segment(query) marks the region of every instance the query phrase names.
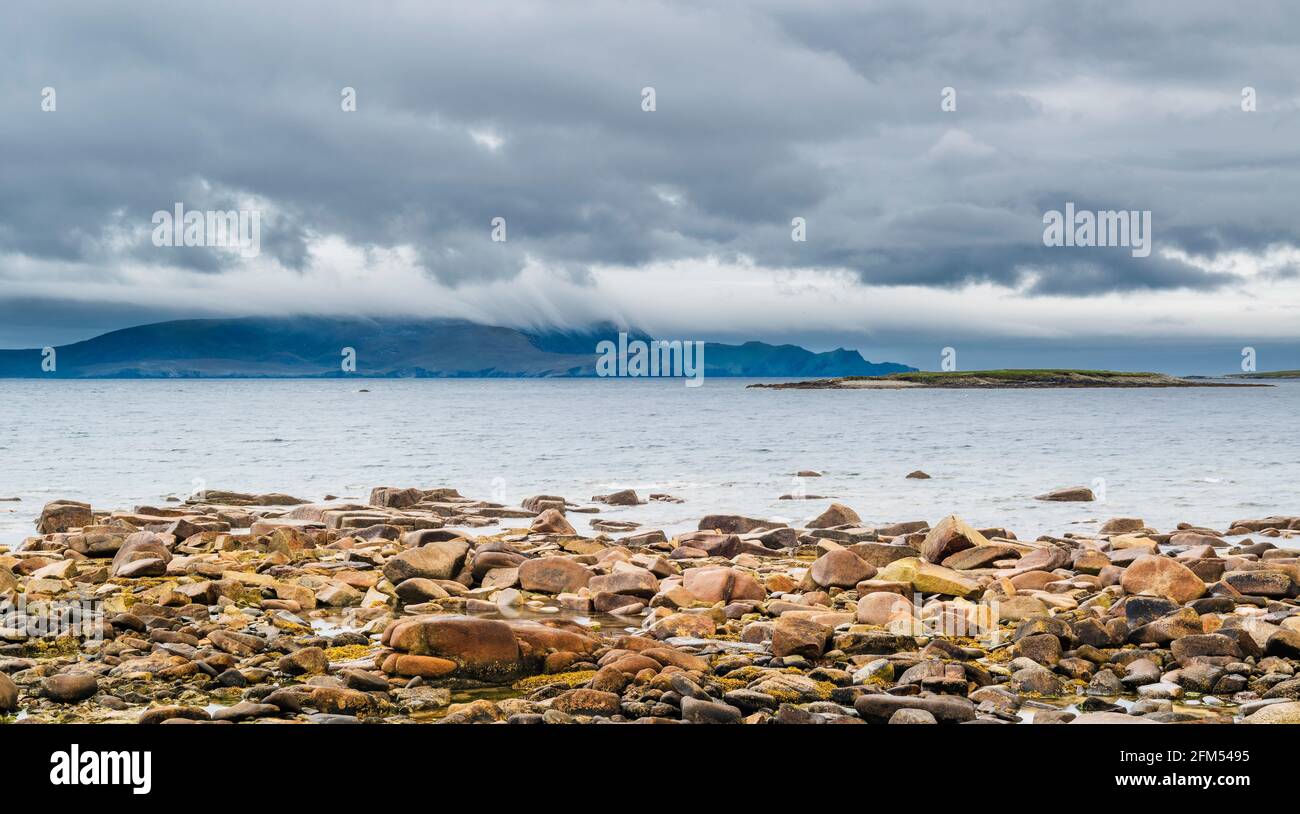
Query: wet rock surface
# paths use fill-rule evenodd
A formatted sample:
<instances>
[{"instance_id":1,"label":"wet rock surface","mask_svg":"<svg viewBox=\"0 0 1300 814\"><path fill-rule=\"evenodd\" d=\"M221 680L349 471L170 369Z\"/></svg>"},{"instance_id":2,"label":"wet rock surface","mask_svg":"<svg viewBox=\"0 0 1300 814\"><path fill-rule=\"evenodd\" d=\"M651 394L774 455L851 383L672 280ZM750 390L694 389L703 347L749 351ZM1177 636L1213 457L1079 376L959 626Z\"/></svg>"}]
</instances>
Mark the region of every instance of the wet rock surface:
<instances>
[{"instance_id":1,"label":"wet rock surface","mask_svg":"<svg viewBox=\"0 0 1300 814\"><path fill-rule=\"evenodd\" d=\"M185 503L114 511L62 499L44 507L34 536L0 545L0 721L253 722L403 722L540 724L610 722L916 724L1182 722L1296 723L1300 718L1300 558L1284 545L1300 527L1300 518L1279 515L1212 530L1188 524L1162 532L1133 517L1097 521L1096 530L1022 541L1006 528L975 529L956 516L874 524L843 503L825 505L803 527L735 514L702 514L697 531L672 536L617 519L597 518L582 535L571 518L640 504L630 489L594 497L593 505L540 494L515 507L464 497L456 489L380 486L364 502L311 502L287 495L210 491ZM1043 499L1088 499L1076 490Z\"/></svg>"}]
</instances>

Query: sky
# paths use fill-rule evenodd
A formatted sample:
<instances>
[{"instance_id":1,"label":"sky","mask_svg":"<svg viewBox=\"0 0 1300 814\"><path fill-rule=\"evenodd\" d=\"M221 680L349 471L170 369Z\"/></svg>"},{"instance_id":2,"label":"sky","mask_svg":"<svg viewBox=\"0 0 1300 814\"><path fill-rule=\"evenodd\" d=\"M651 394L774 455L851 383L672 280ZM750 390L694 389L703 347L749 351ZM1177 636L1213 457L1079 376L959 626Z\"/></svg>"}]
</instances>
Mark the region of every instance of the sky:
<instances>
[{"instance_id":1,"label":"sky","mask_svg":"<svg viewBox=\"0 0 1300 814\"><path fill-rule=\"evenodd\" d=\"M1073 366L1207 373L1238 371L1244 347L1254 348L1260 370L1300 367L1300 230L1295 191L1300 174L1300 19L1286 3L1148 2L717 2L247 3L212 4L68 2L7 8L0 46L0 348L53 346L129 325L179 318L303 313L450 316L519 327L579 326L607 319L669 338L786 341L936 369L944 347L955 349L959 367ZM1151 213L1148 257L1128 246L1044 245L1045 214L1075 210ZM226 245L158 246L156 213L183 210L257 213L257 255Z\"/></svg>"}]
</instances>

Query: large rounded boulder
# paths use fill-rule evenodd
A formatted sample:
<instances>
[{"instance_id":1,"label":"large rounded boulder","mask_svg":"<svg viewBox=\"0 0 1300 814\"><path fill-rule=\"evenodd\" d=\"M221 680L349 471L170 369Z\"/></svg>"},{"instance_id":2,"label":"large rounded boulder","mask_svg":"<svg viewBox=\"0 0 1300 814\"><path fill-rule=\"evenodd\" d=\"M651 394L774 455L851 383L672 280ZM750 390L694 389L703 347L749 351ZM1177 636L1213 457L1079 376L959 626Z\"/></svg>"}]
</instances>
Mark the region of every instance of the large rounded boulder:
<instances>
[{"instance_id":1,"label":"large rounded boulder","mask_svg":"<svg viewBox=\"0 0 1300 814\"><path fill-rule=\"evenodd\" d=\"M385 645L410 655L439 657L457 663L457 674L487 681L509 681L523 672L520 647L514 631L506 622L458 615L425 615L395 621L385 630L382 641Z\"/></svg>"}]
</instances>

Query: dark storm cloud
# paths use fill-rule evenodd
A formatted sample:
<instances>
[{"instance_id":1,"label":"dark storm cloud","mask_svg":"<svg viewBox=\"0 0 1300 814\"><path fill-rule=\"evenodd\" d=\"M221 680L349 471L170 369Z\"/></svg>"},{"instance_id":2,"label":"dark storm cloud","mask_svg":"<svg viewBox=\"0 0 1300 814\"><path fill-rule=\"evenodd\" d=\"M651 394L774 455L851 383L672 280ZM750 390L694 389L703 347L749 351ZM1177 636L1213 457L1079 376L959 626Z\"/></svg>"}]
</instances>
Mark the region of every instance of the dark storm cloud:
<instances>
[{"instance_id":1,"label":"dark storm cloud","mask_svg":"<svg viewBox=\"0 0 1300 814\"><path fill-rule=\"evenodd\" d=\"M0 34L3 183L0 187L0 253L72 265L88 278L111 276L121 263L176 265L201 274L222 274L235 259L220 251L158 249L149 242L150 215L181 200L190 208L264 207L262 252L292 269L305 268L312 239L334 234L364 248L411 247L426 272L449 284L513 277L530 257L582 281L588 267L714 256L751 258L757 265L850 269L865 283L949 288L977 281L1019 286L1028 294L1084 295L1139 289L1212 289L1234 281L1158 254L1162 248L1210 254L1300 243L1291 207L1300 170L1294 146L1300 61L1293 46L1298 25L1283 3L1226 8L1216 3L991 3L621 3L590 6L536 1L474 4L226 3L204 7L161 3L68 3L11 10ZM1041 213L1065 204L1152 210L1156 252L1142 260L1116 249L1073 255L1041 245ZM1097 94L1088 110L1135 110L1119 120L1068 111L1070 93ZM1237 95L1247 83L1259 88L1260 112L1241 113ZM940 88L957 87L958 111L939 112ZM490 242L490 222L500 215L508 222L508 243ZM57 89L57 113L39 111L40 90ZM808 221L807 243L789 240L795 215ZM356 88L357 113L339 109L343 87ZM641 111L641 87L656 88L657 111Z\"/></svg>"}]
</instances>

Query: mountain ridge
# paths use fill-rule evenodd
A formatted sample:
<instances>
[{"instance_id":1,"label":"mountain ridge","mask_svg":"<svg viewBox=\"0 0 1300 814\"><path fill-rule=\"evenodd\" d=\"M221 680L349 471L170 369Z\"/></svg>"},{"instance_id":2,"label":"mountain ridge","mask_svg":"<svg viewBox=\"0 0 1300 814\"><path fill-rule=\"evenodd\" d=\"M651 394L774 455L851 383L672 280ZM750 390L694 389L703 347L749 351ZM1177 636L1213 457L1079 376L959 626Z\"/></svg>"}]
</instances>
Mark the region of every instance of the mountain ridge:
<instances>
[{"instance_id":1,"label":"mountain ridge","mask_svg":"<svg viewBox=\"0 0 1300 814\"><path fill-rule=\"evenodd\" d=\"M430 319L302 316L221 318L178 320L133 326L54 348L54 370L46 370L44 349L0 350L0 378L160 378L329 378L333 377L422 378L595 378L598 342L627 332L629 340L651 341L649 333L605 323L583 329L523 330L456 319ZM739 345L705 342L704 371L705 376L870 376L915 370L893 362L872 363L852 349L814 352L798 346L749 341ZM355 372L342 370L348 348L355 358Z\"/></svg>"}]
</instances>

